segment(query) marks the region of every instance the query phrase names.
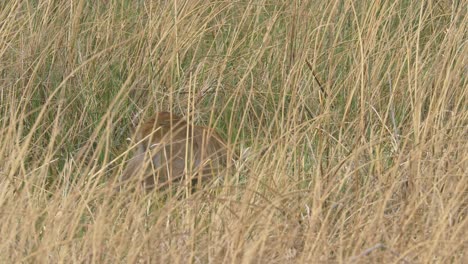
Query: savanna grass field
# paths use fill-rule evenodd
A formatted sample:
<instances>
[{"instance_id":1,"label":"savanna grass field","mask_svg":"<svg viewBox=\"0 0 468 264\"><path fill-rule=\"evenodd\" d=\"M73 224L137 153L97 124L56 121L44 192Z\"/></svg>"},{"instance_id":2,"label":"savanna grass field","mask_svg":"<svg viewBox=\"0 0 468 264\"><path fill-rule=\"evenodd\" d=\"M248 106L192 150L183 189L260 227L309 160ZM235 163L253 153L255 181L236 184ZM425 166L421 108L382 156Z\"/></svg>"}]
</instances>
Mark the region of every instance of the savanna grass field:
<instances>
[{"instance_id":1,"label":"savanna grass field","mask_svg":"<svg viewBox=\"0 0 468 264\"><path fill-rule=\"evenodd\" d=\"M0 2L0 263L468 263L468 98L467 3L463 1L436 0L418 1L401 0L355 1L348 0L260 1L247 0L233 1L180 0L34 1L7 0ZM194 193L182 184L168 191L145 191L140 188L116 188L123 171L135 148L134 131L136 117L145 119L160 111L168 111L184 117L189 123L215 128L233 152L223 173Z\"/></svg>"}]
</instances>

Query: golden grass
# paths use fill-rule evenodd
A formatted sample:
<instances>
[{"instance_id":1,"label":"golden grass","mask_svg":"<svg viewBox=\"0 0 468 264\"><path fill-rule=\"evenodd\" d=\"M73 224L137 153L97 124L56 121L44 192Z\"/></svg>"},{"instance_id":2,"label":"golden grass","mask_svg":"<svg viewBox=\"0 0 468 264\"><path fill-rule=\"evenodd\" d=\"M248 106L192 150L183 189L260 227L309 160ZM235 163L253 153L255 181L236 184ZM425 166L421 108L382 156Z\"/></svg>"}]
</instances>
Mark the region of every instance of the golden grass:
<instances>
[{"instance_id":1,"label":"golden grass","mask_svg":"<svg viewBox=\"0 0 468 264\"><path fill-rule=\"evenodd\" d=\"M204 1L27 1L11 0L0 2L0 262L5 263L142 263L466 263L467 239L468 145L466 7L462 1ZM194 123L216 128L241 157L224 180L193 194L185 190L173 193L112 192L129 156L131 120L135 112L148 117L154 112L168 110L189 117Z\"/></svg>"}]
</instances>

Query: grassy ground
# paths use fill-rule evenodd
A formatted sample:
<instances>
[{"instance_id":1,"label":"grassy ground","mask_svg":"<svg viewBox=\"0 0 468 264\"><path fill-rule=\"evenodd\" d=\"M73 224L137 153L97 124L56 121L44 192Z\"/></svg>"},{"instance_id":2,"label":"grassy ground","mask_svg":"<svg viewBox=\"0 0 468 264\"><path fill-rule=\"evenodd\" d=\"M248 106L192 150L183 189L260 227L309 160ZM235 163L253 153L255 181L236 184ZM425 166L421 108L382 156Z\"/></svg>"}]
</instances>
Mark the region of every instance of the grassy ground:
<instances>
[{"instance_id":1,"label":"grassy ground","mask_svg":"<svg viewBox=\"0 0 468 264\"><path fill-rule=\"evenodd\" d=\"M461 1L318 1L116 1L30 1L10 0L0 2L0 262L51 263L291 263L466 263L468 190L467 27L466 4ZM149 116L156 111L169 111L189 117L194 123L214 127L242 157L221 184L211 185L192 195L180 196L126 191L117 194L112 191L130 152L131 122L134 113Z\"/></svg>"}]
</instances>

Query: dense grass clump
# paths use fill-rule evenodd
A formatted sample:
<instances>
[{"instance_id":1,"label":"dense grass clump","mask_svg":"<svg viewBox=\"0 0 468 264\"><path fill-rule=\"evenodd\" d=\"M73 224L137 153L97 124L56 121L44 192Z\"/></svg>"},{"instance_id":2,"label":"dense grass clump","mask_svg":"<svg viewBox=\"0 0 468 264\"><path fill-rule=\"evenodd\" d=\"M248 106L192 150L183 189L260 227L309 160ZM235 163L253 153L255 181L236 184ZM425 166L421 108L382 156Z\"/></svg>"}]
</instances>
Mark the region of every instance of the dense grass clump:
<instances>
[{"instance_id":1,"label":"dense grass clump","mask_svg":"<svg viewBox=\"0 0 468 264\"><path fill-rule=\"evenodd\" d=\"M10 0L0 2L0 260L4 263L141 263L462 263L467 260L468 161L467 6L461 1L232 1L83 1L30 1ZM196 124L215 128L239 156L221 181L193 194L185 188L173 193L127 191L115 192L115 186L131 153L132 119L136 113L142 117L150 116L157 111L172 111Z\"/></svg>"}]
</instances>

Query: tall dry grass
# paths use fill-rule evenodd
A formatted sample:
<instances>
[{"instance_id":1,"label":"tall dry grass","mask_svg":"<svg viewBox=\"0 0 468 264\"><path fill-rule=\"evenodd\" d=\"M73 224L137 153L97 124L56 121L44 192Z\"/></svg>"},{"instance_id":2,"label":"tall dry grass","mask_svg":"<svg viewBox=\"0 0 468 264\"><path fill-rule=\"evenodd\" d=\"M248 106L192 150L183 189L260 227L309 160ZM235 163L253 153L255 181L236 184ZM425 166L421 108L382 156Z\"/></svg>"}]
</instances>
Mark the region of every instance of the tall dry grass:
<instances>
[{"instance_id":1,"label":"tall dry grass","mask_svg":"<svg viewBox=\"0 0 468 264\"><path fill-rule=\"evenodd\" d=\"M28 1L10 0L0 2L0 263L138 263L467 263L468 140L467 77L467 5L462 1L233 1ZM132 116L136 113L147 116L163 109L189 117L194 123L214 127L243 158L232 163L235 169L219 182L193 194L185 190L174 193L113 192L116 181L131 153L129 141Z\"/></svg>"}]
</instances>

